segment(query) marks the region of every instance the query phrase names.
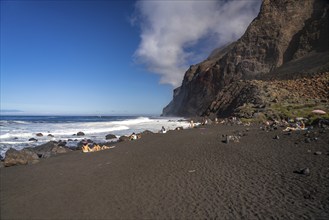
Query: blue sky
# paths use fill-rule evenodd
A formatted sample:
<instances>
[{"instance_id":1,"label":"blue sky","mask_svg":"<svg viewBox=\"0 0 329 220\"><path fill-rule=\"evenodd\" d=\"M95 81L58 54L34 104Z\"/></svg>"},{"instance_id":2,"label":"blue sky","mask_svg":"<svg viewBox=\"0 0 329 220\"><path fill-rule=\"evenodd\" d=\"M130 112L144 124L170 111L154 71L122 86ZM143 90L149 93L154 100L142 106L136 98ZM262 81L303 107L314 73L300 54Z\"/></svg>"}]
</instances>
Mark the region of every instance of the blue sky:
<instances>
[{"instance_id":1,"label":"blue sky","mask_svg":"<svg viewBox=\"0 0 329 220\"><path fill-rule=\"evenodd\" d=\"M236 3L231 6L224 2L211 1L209 6L199 5L198 12L203 7L198 16L209 13L214 3L218 6L213 13L221 14L221 10L230 8L238 13L241 8L248 9L245 15L232 24L237 29L228 36L221 35L220 31L207 30L219 26L223 29L230 27L215 24L209 26L210 20L223 19L219 16L204 20L197 17L192 19L202 20L200 24L191 25L190 31L197 33L186 35L183 23L190 11L182 13L179 8L186 10L197 10L194 6L196 1L178 1L181 5L176 5L175 1L122 1L117 1L1 1L1 109L3 114L12 110L22 111L14 114L104 114L113 115L136 114L161 114L162 108L172 100L172 89L180 85L184 72L188 66L205 58L211 50L220 45L236 39L243 33L248 24L256 15L259 9L259 1L252 1L247 4ZM169 54L162 52L171 49ZM210 40L209 36L217 36ZM176 26L178 31L172 29ZM179 10L173 11L173 7ZM171 22L169 18L175 18ZM207 29L203 28L207 24Z\"/></svg>"}]
</instances>

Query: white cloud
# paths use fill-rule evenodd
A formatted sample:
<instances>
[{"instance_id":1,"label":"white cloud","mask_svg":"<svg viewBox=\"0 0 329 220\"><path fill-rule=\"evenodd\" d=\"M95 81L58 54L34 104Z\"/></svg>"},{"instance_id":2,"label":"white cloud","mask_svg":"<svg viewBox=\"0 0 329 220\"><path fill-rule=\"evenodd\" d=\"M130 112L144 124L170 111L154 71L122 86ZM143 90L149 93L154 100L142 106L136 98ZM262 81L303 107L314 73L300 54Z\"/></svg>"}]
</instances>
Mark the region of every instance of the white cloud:
<instances>
[{"instance_id":1,"label":"white cloud","mask_svg":"<svg viewBox=\"0 0 329 220\"><path fill-rule=\"evenodd\" d=\"M176 1L154 1L140 1L136 2L137 22L141 28L141 41L138 48L135 53L136 61L145 65L148 71L161 75L160 83L169 83L175 87L180 85L186 70L192 63L188 63L201 55L189 51L203 40L210 36L215 36L215 41L210 41L212 50L227 43L236 40L242 35L253 18L255 18L259 10L260 0L213 1L198 1L194 0ZM204 54L203 58L210 54Z\"/></svg>"}]
</instances>

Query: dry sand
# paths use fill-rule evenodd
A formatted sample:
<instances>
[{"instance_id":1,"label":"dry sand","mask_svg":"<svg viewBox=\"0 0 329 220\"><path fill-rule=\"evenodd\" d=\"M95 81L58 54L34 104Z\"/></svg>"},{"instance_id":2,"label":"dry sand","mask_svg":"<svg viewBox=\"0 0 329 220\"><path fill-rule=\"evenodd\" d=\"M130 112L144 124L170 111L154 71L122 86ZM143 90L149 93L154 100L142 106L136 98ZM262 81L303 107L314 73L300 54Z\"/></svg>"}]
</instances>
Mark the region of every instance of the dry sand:
<instances>
[{"instance_id":1,"label":"dry sand","mask_svg":"<svg viewBox=\"0 0 329 220\"><path fill-rule=\"evenodd\" d=\"M38 164L5 168L1 168L1 219L216 219L329 219L329 130L322 134L317 130L312 131L319 139L308 144L304 142L306 132L292 132L290 136L280 130L269 132L260 130L258 126L251 127L248 132L244 126L218 125L180 131L171 131L165 134L152 134L135 141L115 144L116 148L94 153L73 152L43 160ZM223 134L235 134L238 130L245 134L238 143L223 143ZM305 167L310 168L310 175L303 175L292 172ZM314 155L315 151L321 151L322 155ZM272 138L279 134L279 139Z\"/></svg>"}]
</instances>

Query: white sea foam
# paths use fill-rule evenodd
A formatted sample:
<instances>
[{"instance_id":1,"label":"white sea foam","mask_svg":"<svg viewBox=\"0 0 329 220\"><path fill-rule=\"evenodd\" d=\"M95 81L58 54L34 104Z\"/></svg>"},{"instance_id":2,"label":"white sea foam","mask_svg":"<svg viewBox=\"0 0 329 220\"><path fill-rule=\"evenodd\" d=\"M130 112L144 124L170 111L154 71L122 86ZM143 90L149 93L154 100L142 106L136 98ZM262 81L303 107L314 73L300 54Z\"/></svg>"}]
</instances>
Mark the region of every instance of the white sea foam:
<instances>
[{"instance_id":1,"label":"white sea foam","mask_svg":"<svg viewBox=\"0 0 329 220\"><path fill-rule=\"evenodd\" d=\"M3 158L6 151L11 147L12 147L18 150L28 147L33 147L47 142L51 140L57 141L62 140L66 141L69 139L77 141L69 141L67 145L72 146L76 145L79 140L86 139L91 139L96 142L106 142L105 136L110 133L115 135L118 137L124 135L129 135L134 132L137 133L147 130L154 132L158 132L163 125L168 130L174 129L180 126L187 128L190 124L186 121L181 121L180 118L158 118L138 117L138 118L122 120L106 121L94 121L88 122L84 121L68 122L47 122L46 120L39 122L28 122L16 120L15 121L1 120L0 139L0 153ZM79 136L75 135L80 131L84 132L86 136ZM37 142L27 141L31 138L34 138L38 140ZM36 133L42 133L43 137L37 137ZM54 137L47 135L52 134Z\"/></svg>"}]
</instances>

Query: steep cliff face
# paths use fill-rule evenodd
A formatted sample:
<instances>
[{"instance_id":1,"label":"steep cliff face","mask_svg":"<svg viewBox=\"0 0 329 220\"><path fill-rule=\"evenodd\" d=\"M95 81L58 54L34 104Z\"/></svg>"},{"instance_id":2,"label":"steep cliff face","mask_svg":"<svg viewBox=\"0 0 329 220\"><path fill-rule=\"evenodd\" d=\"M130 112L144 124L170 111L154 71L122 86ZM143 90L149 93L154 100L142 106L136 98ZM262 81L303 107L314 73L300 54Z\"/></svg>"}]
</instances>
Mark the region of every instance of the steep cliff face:
<instances>
[{"instance_id":1,"label":"steep cliff face","mask_svg":"<svg viewBox=\"0 0 329 220\"><path fill-rule=\"evenodd\" d=\"M328 54L329 24L328 25L329 3L325 0L278 0L274 1L264 0L258 15L249 26L243 36L237 41L223 48L217 49L204 61L189 68L185 74L181 87L174 90L173 100L163 109L163 115L190 116L210 115L225 116L231 114L234 109L242 105L246 100L257 102L253 88L245 83L236 83L240 80L254 79L267 75L279 75L283 72L300 72L315 71L320 68L329 68ZM311 60L308 65L298 65L301 59ZM279 73L278 70L284 70Z\"/></svg>"}]
</instances>

